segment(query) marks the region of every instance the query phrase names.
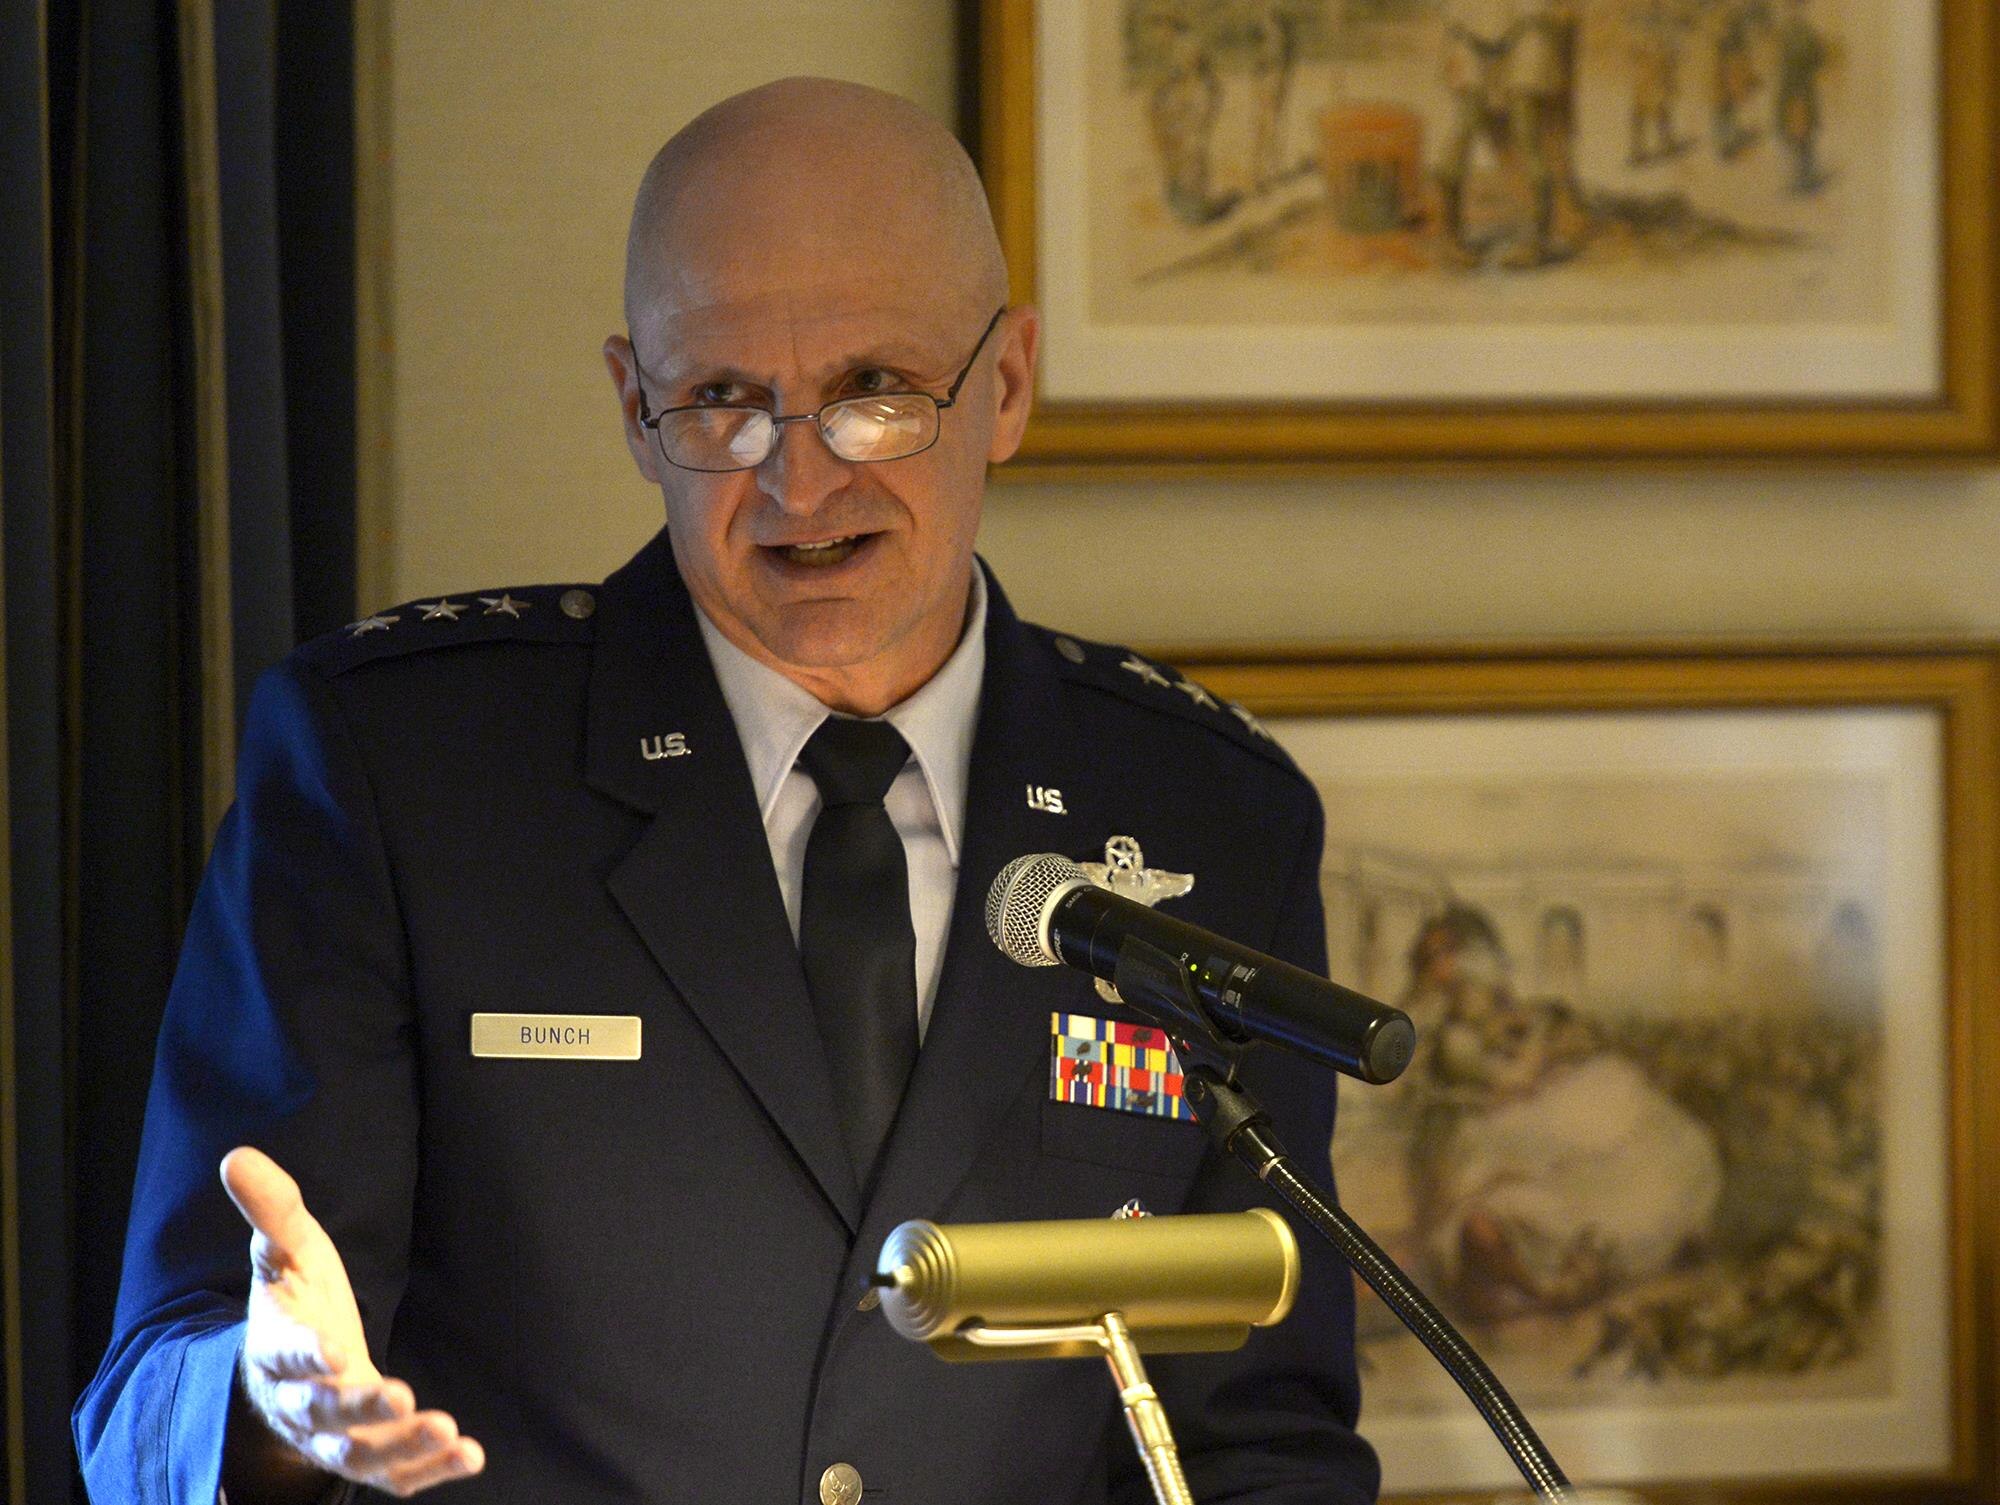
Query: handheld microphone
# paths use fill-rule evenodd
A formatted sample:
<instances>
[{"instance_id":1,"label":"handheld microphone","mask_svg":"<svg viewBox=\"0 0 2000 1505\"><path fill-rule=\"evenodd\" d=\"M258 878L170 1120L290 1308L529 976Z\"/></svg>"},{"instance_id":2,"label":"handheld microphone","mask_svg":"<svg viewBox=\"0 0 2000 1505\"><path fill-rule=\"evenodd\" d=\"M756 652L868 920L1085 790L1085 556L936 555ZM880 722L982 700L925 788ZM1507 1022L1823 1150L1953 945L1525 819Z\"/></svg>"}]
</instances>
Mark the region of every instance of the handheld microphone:
<instances>
[{"instance_id":1,"label":"handheld microphone","mask_svg":"<svg viewBox=\"0 0 2000 1505\"><path fill-rule=\"evenodd\" d=\"M1163 1010L1174 1017L1156 1020L1171 1033L1185 1033L1184 1025L1234 1044L1263 1041L1285 1046L1371 1084L1387 1083L1403 1072L1415 1047L1415 1029L1407 1014L1295 966L1259 953L1098 886L1074 863L1056 853L1017 857L996 876L985 906L987 930L999 950L1026 966L1066 964L1113 982L1130 1005L1151 1012Z\"/></svg>"}]
</instances>

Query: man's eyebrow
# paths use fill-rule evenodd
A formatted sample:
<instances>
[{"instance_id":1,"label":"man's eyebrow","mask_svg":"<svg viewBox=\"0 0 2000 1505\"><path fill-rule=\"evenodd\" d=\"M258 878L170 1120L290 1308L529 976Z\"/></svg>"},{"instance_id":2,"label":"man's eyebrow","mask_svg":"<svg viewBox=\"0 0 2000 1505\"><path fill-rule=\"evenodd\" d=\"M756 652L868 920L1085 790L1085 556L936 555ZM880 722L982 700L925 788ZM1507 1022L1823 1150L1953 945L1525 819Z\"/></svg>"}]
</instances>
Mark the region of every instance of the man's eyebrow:
<instances>
[{"instance_id":1,"label":"man's eyebrow","mask_svg":"<svg viewBox=\"0 0 2000 1505\"><path fill-rule=\"evenodd\" d=\"M939 352L927 350L920 345L892 338L869 347L839 364L842 370L873 365L891 365L919 369L944 361L947 357Z\"/></svg>"},{"instance_id":2,"label":"man's eyebrow","mask_svg":"<svg viewBox=\"0 0 2000 1505\"><path fill-rule=\"evenodd\" d=\"M653 372L658 378L674 385L728 381L748 385L761 385L761 378L746 369L724 361L682 355L669 351Z\"/></svg>"},{"instance_id":3,"label":"man's eyebrow","mask_svg":"<svg viewBox=\"0 0 2000 1505\"><path fill-rule=\"evenodd\" d=\"M928 375L932 368L943 370L949 363L949 354L926 350L920 345L894 336L830 361L814 374L822 380L830 380L851 371L880 365ZM669 350L658 367L653 369L655 376L676 386L726 380L755 387L769 386L768 374L752 371L728 359Z\"/></svg>"}]
</instances>

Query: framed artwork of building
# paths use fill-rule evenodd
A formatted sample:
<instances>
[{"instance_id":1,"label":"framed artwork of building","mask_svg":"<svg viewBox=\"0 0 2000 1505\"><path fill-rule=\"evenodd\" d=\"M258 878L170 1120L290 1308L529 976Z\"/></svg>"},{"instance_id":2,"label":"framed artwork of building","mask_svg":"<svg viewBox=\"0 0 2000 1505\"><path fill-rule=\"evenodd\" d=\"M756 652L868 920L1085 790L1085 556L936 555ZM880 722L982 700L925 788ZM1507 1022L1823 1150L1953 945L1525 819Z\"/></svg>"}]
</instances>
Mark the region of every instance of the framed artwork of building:
<instances>
[{"instance_id":1,"label":"framed artwork of building","mask_svg":"<svg viewBox=\"0 0 2000 1505\"><path fill-rule=\"evenodd\" d=\"M1027 465L1718 456L1990 456L2000 450L2000 379L1996 379L1994 19L1984 0L983 0L980 150L1019 300L1039 303L1047 321L1038 408L1022 456Z\"/></svg>"},{"instance_id":2,"label":"framed artwork of building","mask_svg":"<svg viewBox=\"0 0 2000 1505\"><path fill-rule=\"evenodd\" d=\"M2000 1035L1995 738L2000 732L2000 656L1912 651L1185 660L1185 673L1253 710L1321 791L1328 828L1322 870L1332 976L1407 1009L1421 1032L1413 1065L1388 1088L1344 1082L1332 1156L1342 1202L1469 1334L1577 1483L1678 1501L1965 1502L1995 1497L1995 1257L2000 1228ZM1455 1501L1520 1487L1505 1456L1440 1368L1365 1290L1358 1314L1366 1431L1385 1459L1385 1493Z\"/></svg>"}]
</instances>

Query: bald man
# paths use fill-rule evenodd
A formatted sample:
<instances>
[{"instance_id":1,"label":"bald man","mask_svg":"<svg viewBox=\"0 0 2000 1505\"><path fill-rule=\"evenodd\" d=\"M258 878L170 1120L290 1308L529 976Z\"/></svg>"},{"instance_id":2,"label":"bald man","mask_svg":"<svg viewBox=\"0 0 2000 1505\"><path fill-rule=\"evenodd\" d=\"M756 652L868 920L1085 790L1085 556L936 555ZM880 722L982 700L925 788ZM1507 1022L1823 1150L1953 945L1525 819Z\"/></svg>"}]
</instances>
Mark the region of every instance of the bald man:
<instances>
[{"instance_id":1,"label":"bald man","mask_svg":"<svg viewBox=\"0 0 2000 1505\"><path fill-rule=\"evenodd\" d=\"M1149 1492L1100 1366L1054 1362L945 1366L888 1328L868 1280L886 1234L905 1219L1101 1218L1135 1197L1154 1213L1230 1210L1260 1201L1158 1080L1074 1063L1107 1040L1163 1051L1167 1042L1073 971L1017 969L983 934L983 897L1006 860L1052 848L1085 859L1130 836L1149 862L1199 876L1183 916L1323 971L1317 799L1250 715L1134 654L1022 624L973 552L987 467L1014 453L1028 414L1038 319L1006 302L1006 276L975 170L951 136L908 102L850 84L791 79L724 101L666 143L640 186L627 249L626 329L603 344L630 455L666 507L663 532L602 586L515 586L392 606L302 649L266 676L247 718L237 791L196 904L161 1037L114 1340L76 1415L79 1450L94 1499L202 1505L409 1494L448 1482L464 1501L1133 1502ZM1153 1364L1197 1495L1279 1504L1372 1499L1376 1465L1357 1435L1350 1283L1303 1231L1308 1279L1293 1318L1234 1353ZM1253 1057L1253 1078L1299 1145L1329 1142L1334 1084L1314 1067Z\"/></svg>"}]
</instances>

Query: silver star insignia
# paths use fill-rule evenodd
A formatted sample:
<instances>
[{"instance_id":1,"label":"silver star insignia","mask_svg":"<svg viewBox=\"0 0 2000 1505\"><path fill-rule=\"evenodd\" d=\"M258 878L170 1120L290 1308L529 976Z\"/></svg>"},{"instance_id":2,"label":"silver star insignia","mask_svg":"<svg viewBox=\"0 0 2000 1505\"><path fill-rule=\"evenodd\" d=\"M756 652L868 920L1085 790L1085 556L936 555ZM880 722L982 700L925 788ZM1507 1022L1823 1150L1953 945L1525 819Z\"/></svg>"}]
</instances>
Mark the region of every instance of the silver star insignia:
<instances>
[{"instance_id":1,"label":"silver star insignia","mask_svg":"<svg viewBox=\"0 0 2000 1505\"><path fill-rule=\"evenodd\" d=\"M1240 705L1230 701L1226 707L1252 733L1265 740L1275 740L1259 719Z\"/></svg>"},{"instance_id":2,"label":"silver star insignia","mask_svg":"<svg viewBox=\"0 0 2000 1505\"><path fill-rule=\"evenodd\" d=\"M1171 683L1156 667L1135 655L1129 656L1118 666L1138 676L1145 683L1166 686Z\"/></svg>"},{"instance_id":3,"label":"silver star insignia","mask_svg":"<svg viewBox=\"0 0 2000 1505\"><path fill-rule=\"evenodd\" d=\"M371 631L385 631L394 623L401 619L397 614L375 614L349 625L350 637L358 637Z\"/></svg>"},{"instance_id":4,"label":"silver star insignia","mask_svg":"<svg viewBox=\"0 0 2000 1505\"><path fill-rule=\"evenodd\" d=\"M1137 839L1119 834L1106 841L1104 862L1078 864L1093 884L1152 908L1164 900L1180 897L1190 892L1195 882L1194 876L1149 869L1144 864L1142 849ZM1110 981L1096 978L1098 995L1107 1002L1118 1003L1123 1001Z\"/></svg>"},{"instance_id":5,"label":"silver star insignia","mask_svg":"<svg viewBox=\"0 0 2000 1505\"><path fill-rule=\"evenodd\" d=\"M465 605L452 602L446 598L432 603L415 603L415 608L422 613L421 620L428 621L442 618L453 621L457 621L461 613L467 609Z\"/></svg>"},{"instance_id":6,"label":"silver star insignia","mask_svg":"<svg viewBox=\"0 0 2000 1505\"><path fill-rule=\"evenodd\" d=\"M514 599L510 594L504 593L499 598L485 597L478 598L487 608L481 615L503 614L519 619L523 610L529 608L533 603Z\"/></svg>"},{"instance_id":7,"label":"silver star insignia","mask_svg":"<svg viewBox=\"0 0 2000 1505\"><path fill-rule=\"evenodd\" d=\"M1217 701L1203 686L1184 678L1175 682L1174 687L1187 695L1196 704L1211 710L1219 709Z\"/></svg>"}]
</instances>

